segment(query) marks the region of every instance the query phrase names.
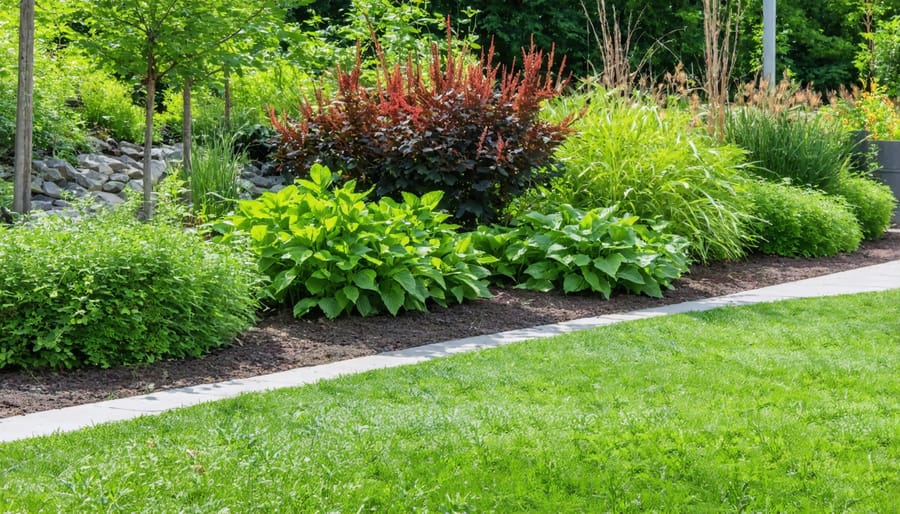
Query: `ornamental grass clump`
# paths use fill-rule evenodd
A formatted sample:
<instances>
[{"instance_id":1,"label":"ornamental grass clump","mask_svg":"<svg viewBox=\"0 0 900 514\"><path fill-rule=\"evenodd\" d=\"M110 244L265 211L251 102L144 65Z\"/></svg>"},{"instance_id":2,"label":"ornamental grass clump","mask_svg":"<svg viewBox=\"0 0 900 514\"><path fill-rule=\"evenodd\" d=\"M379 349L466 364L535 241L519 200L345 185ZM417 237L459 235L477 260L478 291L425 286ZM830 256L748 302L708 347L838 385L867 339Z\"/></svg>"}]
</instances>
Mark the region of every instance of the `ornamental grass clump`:
<instances>
[{"instance_id":1,"label":"ornamental grass clump","mask_svg":"<svg viewBox=\"0 0 900 514\"><path fill-rule=\"evenodd\" d=\"M566 294L587 291L600 293L608 300L613 290L624 290L632 293L660 297L662 288L671 288L671 282L689 270L688 243L683 237L665 233L665 222L647 223L632 215L616 216L617 207L584 211L563 203L550 214L531 211L518 218L514 227L482 226L472 234L476 248L497 258L487 263L494 275L514 281L516 287L546 292L560 287Z\"/></svg>"},{"instance_id":2,"label":"ornamental grass clump","mask_svg":"<svg viewBox=\"0 0 900 514\"><path fill-rule=\"evenodd\" d=\"M748 160L755 164L750 169L763 178L777 182L787 178L794 184L828 191L835 183L841 171L846 167L849 155L846 139L835 123L817 114L800 111L787 111L775 112L749 107L731 110L727 119L725 134L726 140L748 151Z\"/></svg>"},{"instance_id":3,"label":"ornamental grass clump","mask_svg":"<svg viewBox=\"0 0 900 514\"><path fill-rule=\"evenodd\" d=\"M566 99L564 103L558 102L550 114L555 117L566 116L574 112L584 112L577 126L578 132L570 136L554 155L562 167L562 173L548 189L532 191L516 208L520 210L532 209L547 212L556 204L570 204L582 210L619 204L620 210L648 219L661 218L668 222L668 231L686 238L690 243L690 254L699 261L740 258L751 237L747 227L750 206L745 196L744 152L733 145L721 146L701 129L691 127L691 113L677 108L663 110L642 99L623 99L616 94L599 91Z\"/></svg>"},{"instance_id":4,"label":"ornamental grass clump","mask_svg":"<svg viewBox=\"0 0 900 514\"><path fill-rule=\"evenodd\" d=\"M254 323L258 280L249 255L227 246L212 243L175 225L137 222L131 214L122 216L103 212L75 220L50 215L29 224L0 228L0 368L71 368L84 365L104 367L148 363L163 359L200 356L223 344Z\"/></svg>"},{"instance_id":5,"label":"ornamental grass clump","mask_svg":"<svg viewBox=\"0 0 900 514\"><path fill-rule=\"evenodd\" d=\"M547 178L539 171L550 162L552 152L568 133L573 115L555 123L542 120L539 115L542 103L559 95L569 80L561 78L563 64L552 74L553 52L547 57L533 46L522 54L521 71L510 71L493 64L491 47L476 60L452 43L449 29L445 55L433 44L430 63L417 62L411 55L403 63L390 65L376 41L380 63L375 87L366 87L361 80L364 71L359 57L353 70L337 69L337 90L332 97L317 89L315 100L301 102L298 120L272 115L272 122L282 135L278 155L282 168L302 178L314 162L342 171L342 180L356 180L361 188L374 187L374 195L400 200L402 191L421 195L436 190L447 192L439 205L465 225L494 221L508 204L534 182Z\"/></svg>"},{"instance_id":6,"label":"ornamental grass clump","mask_svg":"<svg viewBox=\"0 0 900 514\"><path fill-rule=\"evenodd\" d=\"M315 310L331 318L354 311L365 317L386 311L394 315L403 310L425 310L430 302L442 305L490 295L485 278L489 272L479 264L489 259L474 250L470 238L458 238L455 226L445 222L450 215L436 210L444 193L437 191L420 196L404 192L401 203L385 197L376 202L366 202L369 191L357 192L355 180L334 188L332 172L324 166L313 165L309 180L302 180L275 193L264 193L259 199L240 202L237 213L219 226L227 239L246 237L257 258L260 271L271 279L263 292L266 302L290 305L296 318Z\"/></svg>"}]
</instances>

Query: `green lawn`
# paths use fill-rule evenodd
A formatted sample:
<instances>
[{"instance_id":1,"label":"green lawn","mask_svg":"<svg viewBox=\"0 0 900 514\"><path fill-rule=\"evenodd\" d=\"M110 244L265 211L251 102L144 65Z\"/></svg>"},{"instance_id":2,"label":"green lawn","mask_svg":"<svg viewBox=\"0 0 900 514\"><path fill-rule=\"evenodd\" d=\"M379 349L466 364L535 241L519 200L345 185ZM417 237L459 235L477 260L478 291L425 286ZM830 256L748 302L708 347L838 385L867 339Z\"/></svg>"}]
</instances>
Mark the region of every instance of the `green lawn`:
<instances>
[{"instance_id":1,"label":"green lawn","mask_svg":"<svg viewBox=\"0 0 900 514\"><path fill-rule=\"evenodd\" d=\"M897 512L900 507L900 291L778 303L645 320L330 381L307 387L242 397L64 435L0 445L0 512L148 511L153 512L575 512L630 511Z\"/></svg>"}]
</instances>

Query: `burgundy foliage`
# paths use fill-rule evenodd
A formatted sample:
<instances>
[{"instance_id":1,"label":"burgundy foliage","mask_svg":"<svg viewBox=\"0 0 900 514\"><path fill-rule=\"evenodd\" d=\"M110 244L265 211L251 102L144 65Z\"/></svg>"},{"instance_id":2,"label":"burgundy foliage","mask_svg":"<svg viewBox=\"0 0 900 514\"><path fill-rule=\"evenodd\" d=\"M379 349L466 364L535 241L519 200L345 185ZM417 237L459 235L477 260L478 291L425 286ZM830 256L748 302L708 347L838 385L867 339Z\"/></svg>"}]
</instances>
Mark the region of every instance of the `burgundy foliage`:
<instances>
[{"instance_id":1,"label":"burgundy foliage","mask_svg":"<svg viewBox=\"0 0 900 514\"><path fill-rule=\"evenodd\" d=\"M304 177L313 162L321 162L333 170L343 170L343 180L356 179L362 187L373 187L377 196L399 197L403 190L421 195L432 190L446 191L442 205L464 225L493 221L508 203L536 181L545 180L550 175L541 169L549 164L552 151L570 131L571 117L555 124L538 118L542 103L559 95L569 80L561 77L565 59L554 75L552 50L545 60L545 53L532 47L524 51L521 71L513 72L492 63L493 46L477 60L469 58L466 48L455 50L449 28L446 53L433 44L430 61L424 66L409 56L404 64L389 65L376 40L380 64L374 88L361 84L362 68L359 56L352 71L337 69L338 89L331 99L318 88L315 100L301 103L299 120L271 117L282 138L277 157L283 169Z\"/></svg>"}]
</instances>

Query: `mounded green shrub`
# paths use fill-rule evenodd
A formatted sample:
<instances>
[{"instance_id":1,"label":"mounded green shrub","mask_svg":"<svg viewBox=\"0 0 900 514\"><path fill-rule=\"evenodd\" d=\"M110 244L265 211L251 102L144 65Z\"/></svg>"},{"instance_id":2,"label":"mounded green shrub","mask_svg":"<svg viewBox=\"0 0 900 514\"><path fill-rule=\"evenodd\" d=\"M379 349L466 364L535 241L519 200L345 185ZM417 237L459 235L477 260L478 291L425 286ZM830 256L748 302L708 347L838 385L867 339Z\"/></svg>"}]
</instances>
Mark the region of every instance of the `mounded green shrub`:
<instances>
[{"instance_id":1,"label":"mounded green shrub","mask_svg":"<svg viewBox=\"0 0 900 514\"><path fill-rule=\"evenodd\" d=\"M839 175L837 180L827 193L837 195L845 199L856 217L865 239L871 240L880 238L891 225L893 212L897 204L897 200L889 186L866 177L845 171Z\"/></svg>"},{"instance_id":2,"label":"mounded green shrub","mask_svg":"<svg viewBox=\"0 0 900 514\"><path fill-rule=\"evenodd\" d=\"M586 291L600 292L607 299L615 288L656 297L662 297L661 287L671 288L671 281L688 271L687 240L679 236L664 233L665 223L642 223L637 216L614 217L617 207L582 211L564 203L550 215L532 211L518 218L515 228L481 226L474 234L475 247L497 258L488 264L494 274L510 279L521 288L543 291L560 288L567 293Z\"/></svg>"},{"instance_id":3,"label":"mounded green shrub","mask_svg":"<svg viewBox=\"0 0 900 514\"><path fill-rule=\"evenodd\" d=\"M205 241L200 237L175 226L128 221L128 216L101 215L76 221L49 216L29 226L17 225L0 230L0 368L70 368L83 365L104 367L148 363L167 358L198 357L212 349L227 344L231 338L254 322L257 280L251 257L226 246Z\"/></svg>"},{"instance_id":4,"label":"mounded green shrub","mask_svg":"<svg viewBox=\"0 0 900 514\"><path fill-rule=\"evenodd\" d=\"M685 237L690 243L692 256L702 261L740 258L750 237L747 228L750 207L743 190L746 179L743 172L744 152L735 146L721 146L703 131L691 129L691 113L677 108L662 110L646 101L624 99L613 93L595 92L589 95L570 97L554 106L556 119L585 110L583 115L575 127L578 131L567 138L553 155L561 162L562 172L549 189L529 195L520 205L519 210L531 209L546 212L556 204L570 204L580 209L619 205L622 211L632 213L644 219L662 218L669 222L668 231Z\"/></svg>"},{"instance_id":5,"label":"mounded green shrub","mask_svg":"<svg viewBox=\"0 0 900 514\"><path fill-rule=\"evenodd\" d=\"M330 318L355 311L364 317L386 311L395 315L401 310L426 310L428 301L446 306L449 302L490 296L484 277L490 273L478 263L484 258L473 249L470 238L458 238L455 225L444 223L449 215L436 210L444 193L432 192L419 197L405 192L401 203L385 197L377 202L365 202L370 191L357 192L355 180L334 188L332 172L324 166L313 165L309 180L302 180L275 193L264 193L259 199L239 202L237 213L218 226L229 239L245 235L258 258L260 271L272 279L264 292L269 301L293 306L294 316L300 317L317 308Z\"/></svg>"},{"instance_id":6,"label":"mounded green shrub","mask_svg":"<svg viewBox=\"0 0 900 514\"><path fill-rule=\"evenodd\" d=\"M795 257L821 257L834 255L840 252L851 252L857 249L863 235L850 206L841 197L829 196L821 192L780 183L764 181L753 181L749 192L754 204L754 214L760 219L753 224L759 237L756 248L763 253Z\"/></svg>"},{"instance_id":7,"label":"mounded green shrub","mask_svg":"<svg viewBox=\"0 0 900 514\"><path fill-rule=\"evenodd\" d=\"M95 72L85 77L79 87L82 106L82 115L87 123L97 129L103 130L110 136L116 139L137 143L143 143L144 112L142 108L132 103L131 93L127 87L104 73Z\"/></svg>"}]
</instances>

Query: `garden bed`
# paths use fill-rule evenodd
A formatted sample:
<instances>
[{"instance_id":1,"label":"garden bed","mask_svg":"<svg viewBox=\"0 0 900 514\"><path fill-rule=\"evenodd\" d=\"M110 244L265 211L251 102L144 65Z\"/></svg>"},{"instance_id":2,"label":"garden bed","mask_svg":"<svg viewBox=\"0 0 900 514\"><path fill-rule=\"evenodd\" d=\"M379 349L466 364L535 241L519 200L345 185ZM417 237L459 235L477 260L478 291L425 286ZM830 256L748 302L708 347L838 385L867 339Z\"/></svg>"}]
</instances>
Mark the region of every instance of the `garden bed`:
<instances>
[{"instance_id":1,"label":"garden bed","mask_svg":"<svg viewBox=\"0 0 900 514\"><path fill-rule=\"evenodd\" d=\"M452 339L580 318L652 307L726 294L900 259L900 231L892 230L881 240L863 243L858 252L817 259L796 259L757 255L739 262L720 262L692 268L691 274L677 281L674 290L666 292L662 299L628 295L614 295L608 302L597 296L568 295L509 289L494 289L494 299L473 301L446 309L434 306L429 313L404 313L396 317L384 316L365 318L345 316L335 320L316 318L296 320L283 311L265 313L257 326L237 338L232 345L202 359L160 362L136 368L82 369L67 371L0 371L0 418L91 402L144 394L159 390L253 376Z\"/></svg>"}]
</instances>

